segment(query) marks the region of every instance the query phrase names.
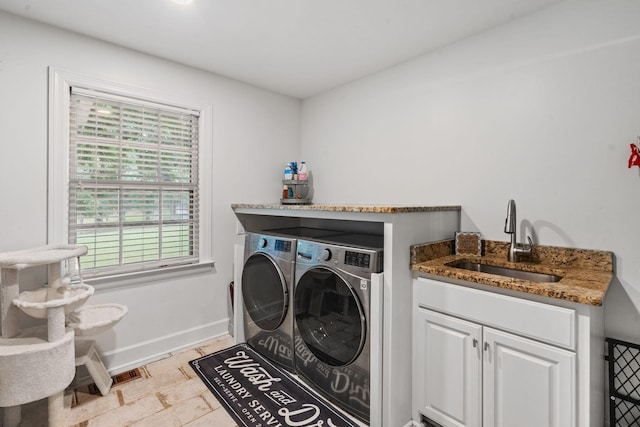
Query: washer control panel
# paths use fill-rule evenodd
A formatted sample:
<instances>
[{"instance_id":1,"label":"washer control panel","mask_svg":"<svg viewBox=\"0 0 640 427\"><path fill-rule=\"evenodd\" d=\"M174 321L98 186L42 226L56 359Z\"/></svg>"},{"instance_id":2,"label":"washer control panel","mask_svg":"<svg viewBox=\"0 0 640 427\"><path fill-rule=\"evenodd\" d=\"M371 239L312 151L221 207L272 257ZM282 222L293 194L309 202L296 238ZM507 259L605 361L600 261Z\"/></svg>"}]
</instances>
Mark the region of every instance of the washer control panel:
<instances>
[{"instance_id":1,"label":"washer control panel","mask_svg":"<svg viewBox=\"0 0 640 427\"><path fill-rule=\"evenodd\" d=\"M260 252L267 253L277 258L290 261L295 260L296 243L296 239L284 237L267 235L258 233L247 233L245 240L245 253Z\"/></svg>"},{"instance_id":2,"label":"washer control panel","mask_svg":"<svg viewBox=\"0 0 640 427\"><path fill-rule=\"evenodd\" d=\"M285 252L291 252L292 248L292 242L290 241L283 240L279 239L275 239L274 242L274 248L276 251Z\"/></svg>"},{"instance_id":3,"label":"washer control panel","mask_svg":"<svg viewBox=\"0 0 640 427\"><path fill-rule=\"evenodd\" d=\"M339 268L351 270L355 272L380 272L382 264L382 252L377 250L362 248L356 248L314 241L298 240L297 244L296 257L298 263L306 265L320 265L333 266Z\"/></svg>"},{"instance_id":4,"label":"washer control panel","mask_svg":"<svg viewBox=\"0 0 640 427\"><path fill-rule=\"evenodd\" d=\"M344 261L345 265L347 265L369 269L371 265L370 266L371 258L371 254L347 250L345 252L345 257Z\"/></svg>"}]
</instances>

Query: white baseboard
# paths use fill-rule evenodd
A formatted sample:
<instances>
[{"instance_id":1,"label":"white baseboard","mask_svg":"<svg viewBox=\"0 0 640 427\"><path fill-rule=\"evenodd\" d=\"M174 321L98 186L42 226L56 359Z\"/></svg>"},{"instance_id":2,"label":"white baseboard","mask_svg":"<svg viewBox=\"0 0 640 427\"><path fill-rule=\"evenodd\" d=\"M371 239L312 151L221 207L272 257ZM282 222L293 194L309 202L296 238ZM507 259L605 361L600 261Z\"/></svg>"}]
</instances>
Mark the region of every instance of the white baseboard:
<instances>
[{"instance_id":1,"label":"white baseboard","mask_svg":"<svg viewBox=\"0 0 640 427\"><path fill-rule=\"evenodd\" d=\"M229 319L225 318L221 320L189 329L169 334L133 345L116 349L108 352L101 353L100 356L110 375L115 375L147 364L160 359L167 357L169 353L179 351L183 349L195 346L200 343L224 335L228 334L228 329Z\"/></svg>"}]
</instances>

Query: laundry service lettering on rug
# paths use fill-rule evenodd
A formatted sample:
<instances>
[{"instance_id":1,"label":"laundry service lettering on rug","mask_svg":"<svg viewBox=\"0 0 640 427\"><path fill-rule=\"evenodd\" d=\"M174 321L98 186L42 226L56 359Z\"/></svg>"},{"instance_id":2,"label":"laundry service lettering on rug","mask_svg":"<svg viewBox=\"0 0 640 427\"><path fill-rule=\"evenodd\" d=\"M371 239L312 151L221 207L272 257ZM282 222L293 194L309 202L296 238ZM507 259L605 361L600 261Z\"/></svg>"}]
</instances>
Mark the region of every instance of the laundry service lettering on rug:
<instances>
[{"instance_id":1,"label":"laundry service lettering on rug","mask_svg":"<svg viewBox=\"0 0 640 427\"><path fill-rule=\"evenodd\" d=\"M248 425L259 427L338 427L330 418L324 419L321 408L316 405L308 403L301 403L294 397L280 386L281 378L273 375L243 350L238 350L233 357L226 358L223 362L213 368L218 375L212 380L218 385L229 401L236 405L238 415L242 414Z\"/></svg>"}]
</instances>

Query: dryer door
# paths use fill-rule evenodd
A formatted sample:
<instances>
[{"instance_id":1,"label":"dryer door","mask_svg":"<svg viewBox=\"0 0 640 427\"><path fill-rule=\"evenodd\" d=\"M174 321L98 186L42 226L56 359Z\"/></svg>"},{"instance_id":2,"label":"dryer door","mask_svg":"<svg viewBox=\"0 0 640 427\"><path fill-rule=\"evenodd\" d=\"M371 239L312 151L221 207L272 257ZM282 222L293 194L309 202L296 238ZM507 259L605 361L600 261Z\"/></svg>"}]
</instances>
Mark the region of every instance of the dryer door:
<instances>
[{"instance_id":1,"label":"dryer door","mask_svg":"<svg viewBox=\"0 0 640 427\"><path fill-rule=\"evenodd\" d=\"M261 253L254 253L245 262L242 274L242 294L246 312L260 329L268 331L274 331L281 325L287 313L289 296L285 279L280 269L268 255Z\"/></svg>"},{"instance_id":2,"label":"dryer door","mask_svg":"<svg viewBox=\"0 0 640 427\"><path fill-rule=\"evenodd\" d=\"M335 272L327 268L321 267L315 267L304 273L298 280L295 291L295 316L298 333L310 351L321 361L333 366L344 366L353 362L360 354L364 345L366 333L366 324L361 302L351 285Z\"/></svg>"}]
</instances>

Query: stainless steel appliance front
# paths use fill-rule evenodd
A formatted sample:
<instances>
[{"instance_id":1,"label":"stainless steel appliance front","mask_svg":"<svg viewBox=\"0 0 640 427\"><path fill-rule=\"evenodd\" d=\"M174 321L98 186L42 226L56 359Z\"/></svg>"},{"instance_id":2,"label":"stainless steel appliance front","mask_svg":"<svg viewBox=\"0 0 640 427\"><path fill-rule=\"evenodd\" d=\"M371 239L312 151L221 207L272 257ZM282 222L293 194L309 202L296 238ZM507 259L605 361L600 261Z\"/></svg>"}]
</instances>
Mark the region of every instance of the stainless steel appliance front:
<instances>
[{"instance_id":1,"label":"stainless steel appliance front","mask_svg":"<svg viewBox=\"0 0 640 427\"><path fill-rule=\"evenodd\" d=\"M293 373L293 326L292 289L294 277L296 245L296 239L282 236L274 236L258 233L248 233L245 238L245 253L241 284L242 284L243 314L246 342L259 352L287 370Z\"/></svg>"},{"instance_id":2,"label":"stainless steel appliance front","mask_svg":"<svg viewBox=\"0 0 640 427\"><path fill-rule=\"evenodd\" d=\"M295 322L294 327L294 363L296 371L303 380L338 406L365 422L370 422L370 329L368 325L370 312L371 290L371 275L381 271L382 237L372 236L377 248L366 248L362 245L354 246L298 239L294 299ZM348 244L349 238L340 236L340 243Z\"/></svg>"}]
</instances>

